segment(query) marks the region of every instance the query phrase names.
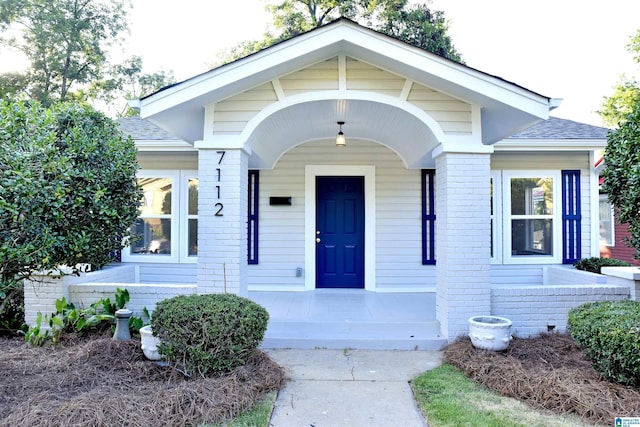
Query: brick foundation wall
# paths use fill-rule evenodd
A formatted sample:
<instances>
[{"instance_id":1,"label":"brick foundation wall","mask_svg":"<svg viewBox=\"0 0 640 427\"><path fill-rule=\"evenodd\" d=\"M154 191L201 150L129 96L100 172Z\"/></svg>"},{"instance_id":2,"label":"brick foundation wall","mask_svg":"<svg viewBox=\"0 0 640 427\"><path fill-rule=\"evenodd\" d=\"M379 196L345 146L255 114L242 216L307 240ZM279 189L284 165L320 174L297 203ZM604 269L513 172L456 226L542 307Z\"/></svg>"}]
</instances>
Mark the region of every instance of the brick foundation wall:
<instances>
[{"instance_id":1,"label":"brick foundation wall","mask_svg":"<svg viewBox=\"0 0 640 427\"><path fill-rule=\"evenodd\" d=\"M25 308L25 322L30 326L35 324L38 311L44 315L56 312L55 304L56 300L64 297L69 301L73 302L70 298L68 287L75 284L84 283L108 282L112 283L119 282L135 282L135 267L131 265L120 264L118 265L110 266L98 271L83 273L79 276L73 275L62 275L54 273L47 275L35 275L29 280L25 280L24 288Z\"/></svg>"},{"instance_id":2,"label":"brick foundation wall","mask_svg":"<svg viewBox=\"0 0 640 427\"><path fill-rule=\"evenodd\" d=\"M154 310L156 305L159 301L179 295L193 294L197 293L197 285L174 284L162 284L158 285L150 284L116 283L82 283L68 286L69 299L75 306L80 308L89 306L90 304L103 298L110 298L113 302L117 288L125 289L129 292L130 302L125 306L132 311L134 316L141 316L145 307L150 313Z\"/></svg>"},{"instance_id":3,"label":"brick foundation wall","mask_svg":"<svg viewBox=\"0 0 640 427\"><path fill-rule=\"evenodd\" d=\"M554 331L565 332L567 325L567 316L570 309L587 302L607 300L619 300L628 299L630 295L628 286L602 285L554 285L550 286L514 287L496 287L491 290L491 315L509 318L513 323L512 330L513 336L524 337L530 337L548 331L552 326Z\"/></svg>"}]
</instances>

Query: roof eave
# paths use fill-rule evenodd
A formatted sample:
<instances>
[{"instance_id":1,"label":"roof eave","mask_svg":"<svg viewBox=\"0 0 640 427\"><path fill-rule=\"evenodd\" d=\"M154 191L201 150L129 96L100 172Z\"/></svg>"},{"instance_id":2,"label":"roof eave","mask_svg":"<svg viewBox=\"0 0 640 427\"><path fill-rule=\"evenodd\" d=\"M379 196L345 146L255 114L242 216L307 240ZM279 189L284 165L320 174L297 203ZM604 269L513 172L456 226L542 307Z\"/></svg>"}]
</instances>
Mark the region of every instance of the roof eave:
<instances>
[{"instance_id":1,"label":"roof eave","mask_svg":"<svg viewBox=\"0 0 640 427\"><path fill-rule=\"evenodd\" d=\"M482 139L485 144L495 143L537 122L548 118L550 109L554 108L555 102L549 98L497 77L433 54L347 20L341 20L277 44L254 54L161 90L140 100L135 106L139 108L141 117L146 118L182 139L192 142L202 138L204 114L204 107L283 75L341 54L369 62L450 95L479 106L482 112Z\"/></svg>"},{"instance_id":2,"label":"roof eave","mask_svg":"<svg viewBox=\"0 0 640 427\"><path fill-rule=\"evenodd\" d=\"M163 140L143 139L135 140L135 146L138 151L190 151L197 152L193 145L187 142L179 140L173 140L171 141Z\"/></svg>"},{"instance_id":3,"label":"roof eave","mask_svg":"<svg viewBox=\"0 0 640 427\"><path fill-rule=\"evenodd\" d=\"M494 145L494 151L530 151L534 150L539 151L588 151L599 150L605 148L607 143L607 139L532 139L517 139L502 140Z\"/></svg>"}]
</instances>

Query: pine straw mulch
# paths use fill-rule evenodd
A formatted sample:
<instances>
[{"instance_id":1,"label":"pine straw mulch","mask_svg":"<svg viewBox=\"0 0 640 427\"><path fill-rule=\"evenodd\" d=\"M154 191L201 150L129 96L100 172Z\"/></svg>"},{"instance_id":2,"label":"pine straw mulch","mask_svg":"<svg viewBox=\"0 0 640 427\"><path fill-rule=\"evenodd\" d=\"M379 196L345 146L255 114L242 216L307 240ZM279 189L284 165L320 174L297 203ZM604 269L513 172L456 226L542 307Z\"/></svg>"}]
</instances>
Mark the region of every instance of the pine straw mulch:
<instances>
[{"instance_id":1,"label":"pine straw mulch","mask_svg":"<svg viewBox=\"0 0 640 427\"><path fill-rule=\"evenodd\" d=\"M444 352L444 360L459 368L475 381L502 395L515 398L524 402L535 408L550 410L559 414L573 413L585 419L598 423L610 424L616 417L640 416L640 389L612 383L604 380L592 366L569 335L552 333L529 339L514 339L505 352L497 352L475 349L468 338L459 341L448 346Z\"/></svg>"},{"instance_id":2,"label":"pine straw mulch","mask_svg":"<svg viewBox=\"0 0 640 427\"><path fill-rule=\"evenodd\" d=\"M105 337L82 341L65 341L62 345L33 348L20 339L0 338L0 426L175 426L195 425L205 423L220 423L233 417L251 406L268 391L281 389L285 381L284 370L260 350L248 363L226 375L208 378L185 379L183 375L169 367L162 367L145 359L138 340L118 341Z\"/></svg>"}]
</instances>

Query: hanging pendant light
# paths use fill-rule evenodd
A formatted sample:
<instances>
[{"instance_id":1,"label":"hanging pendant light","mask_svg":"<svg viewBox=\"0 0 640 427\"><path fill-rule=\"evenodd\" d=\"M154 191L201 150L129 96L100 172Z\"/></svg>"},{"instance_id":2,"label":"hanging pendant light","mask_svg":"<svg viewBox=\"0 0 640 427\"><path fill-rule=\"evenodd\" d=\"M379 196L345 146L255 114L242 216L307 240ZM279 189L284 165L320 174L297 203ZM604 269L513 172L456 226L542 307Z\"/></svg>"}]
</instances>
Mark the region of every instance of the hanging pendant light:
<instances>
[{"instance_id":1,"label":"hanging pendant light","mask_svg":"<svg viewBox=\"0 0 640 427\"><path fill-rule=\"evenodd\" d=\"M344 134L342 130L342 125L346 124L345 123L344 121L338 121L337 123L339 126L339 131L336 138L336 146L339 147L345 147L346 145L346 139Z\"/></svg>"}]
</instances>

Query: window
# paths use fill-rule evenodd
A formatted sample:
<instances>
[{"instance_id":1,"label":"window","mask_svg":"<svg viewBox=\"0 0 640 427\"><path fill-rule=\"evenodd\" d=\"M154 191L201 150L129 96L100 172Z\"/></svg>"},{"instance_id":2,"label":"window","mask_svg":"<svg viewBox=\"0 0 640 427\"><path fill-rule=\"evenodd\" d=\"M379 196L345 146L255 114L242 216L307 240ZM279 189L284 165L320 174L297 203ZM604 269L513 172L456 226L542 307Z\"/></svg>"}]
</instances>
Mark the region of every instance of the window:
<instances>
[{"instance_id":1,"label":"window","mask_svg":"<svg viewBox=\"0 0 640 427\"><path fill-rule=\"evenodd\" d=\"M133 232L140 239L122 251L122 261L129 262L196 262L197 258L198 194L198 180L196 172L188 171L145 171L138 174L138 181L142 188L143 194L140 217L133 227Z\"/></svg>"},{"instance_id":2,"label":"window","mask_svg":"<svg viewBox=\"0 0 640 427\"><path fill-rule=\"evenodd\" d=\"M492 262L497 262L501 259L502 225L502 205L501 182L501 176L500 172L492 172L490 180L490 192L491 214L490 218L491 224L491 258Z\"/></svg>"},{"instance_id":3,"label":"window","mask_svg":"<svg viewBox=\"0 0 640 427\"><path fill-rule=\"evenodd\" d=\"M539 255L553 255L553 215L554 211L553 188L553 177L536 177L534 178L511 178L509 182L511 200L510 204L511 246L512 255L518 256Z\"/></svg>"},{"instance_id":4,"label":"window","mask_svg":"<svg viewBox=\"0 0 640 427\"><path fill-rule=\"evenodd\" d=\"M600 241L600 245L614 246L614 231L613 208L606 194L599 195L599 221Z\"/></svg>"},{"instance_id":5,"label":"window","mask_svg":"<svg viewBox=\"0 0 640 427\"><path fill-rule=\"evenodd\" d=\"M501 258L504 263L524 263L561 262L561 248L560 243L562 239L560 223L560 216L561 211L558 206L560 202L560 174L556 172L514 171L503 171L501 180L497 180L497 175L493 174L492 185L493 196L492 201L493 214L492 219L492 242L496 242L496 237L499 233L498 214L498 195L502 190L503 198L502 241L502 253L497 253L498 247L494 248L492 259L499 262Z\"/></svg>"},{"instance_id":6,"label":"window","mask_svg":"<svg viewBox=\"0 0 640 427\"><path fill-rule=\"evenodd\" d=\"M197 257L198 253L198 178L192 174L185 177L187 190L187 197L183 199L186 201L183 212L187 212L186 233L181 233L188 237L183 241L186 243L186 247L183 253L186 253L189 258Z\"/></svg>"}]
</instances>

